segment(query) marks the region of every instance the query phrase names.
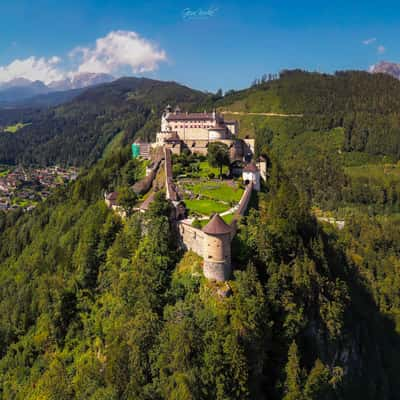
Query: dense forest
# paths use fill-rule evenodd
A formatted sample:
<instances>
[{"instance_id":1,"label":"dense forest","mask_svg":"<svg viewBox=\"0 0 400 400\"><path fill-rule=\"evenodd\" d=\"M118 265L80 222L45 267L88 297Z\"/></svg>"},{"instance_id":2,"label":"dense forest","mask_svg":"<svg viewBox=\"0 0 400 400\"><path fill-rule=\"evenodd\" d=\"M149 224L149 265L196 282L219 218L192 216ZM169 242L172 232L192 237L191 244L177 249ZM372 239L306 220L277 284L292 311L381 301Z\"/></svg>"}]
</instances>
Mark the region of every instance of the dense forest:
<instances>
[{"instance_id":1,"label":"dense forest","mask_svg":"<svg viewBox=\"0 0 400 400\"><path fill-rule=\"evenodd\" d=\"M263 112L272 112L294 114L303 114L304 118L298 121L294 130L300 131L313 130L329 130L336 127L344 127L344 151L360 151L372 154L390 155L400 159L400 120L399 116L400 102L400 81L386 74L372 74L360 71L344 71L331 75L294 70L281 72L279 79L263 82L245 90L231 93L219 101L217 105L227 109L240 111Z\"/></svg>"},{"instance_id":2,"label":"dense forest","mask_svg":"<svg viewBox=\"0 0 400 400\"><path fill-rule=\"evenodd\" d=\"M0 110L0 128L17 122L30 123L15 134L0 131L0 163L35 165L59 164L81 166L88 166L100 158L107 147L117 140L119 144L125 144L137 137L152 141L158 126L161 113L166 104L179 104L182 109L195 110L216 108L248 112L270 112L303 114L303 118L284 122L284 131L291 135L300 134L308 130L323 132L339 127L343 128L343 152L363 152L373 155L385 155L400 159L400 120L398 112L400 105L400 82L390 76L356 71L339 72L334 75L329 75L299 71L282 72L279 79L263 82L243 91L230 91L223 97L221 91L213 95L200 92L172 82L163 82L142 78L123 78L111 83L87 89L70 101L55 107L45 108ZM243 134L256 135L244 124Z\"/></svg>"},{"instance_id":3,"label":"dense forest","mask_svg":"<svg viewBox=\"0 0 400 400\"><path fill-rule=\"evenodd\" d=\"M0 132L0 163L34 165L52 165L56 164L80 166L90 166L102 156L107 146L112 144L113 139L117 137L119 145L126 144L135 137L149 138L155 132L162 111L168 103L179 104L188 109L205 101L207 95L172 82L163 82L142 78L122 78L109 84L101 85L88 89L71 101L54 108L44 109L13 110L11 114L5 110L0 113L0 125L4 127L12 123L20 122L29 123L16 133Z\"/></svg>"},{"instance_id":4,"label":"dense forest","mask_svg":"<svg viewBox=\"0 0 400 400\"><path fill-rule=\"evenodd\" d=\"M160 84L150 81L126 80L89 90L71 102L50 110L23 110L31 125L14 134L24 142L27 150L8 148L9 162L24 161L31 163L63 162L89 166L77 180L57 190L31 213L0 213L0 399L166 399L333 400L346 399L398 399L400 355L400 218L400 164L375 120L367 120L375 138L385 150L379 153L347 148L346 116L365 112L393 123L398 95L388 86L397 87L392 78L355 72L341 73L332 76L294 72L285 72L279 80L258 84L250 89L225 95L205 95L172 83ZM141 163L130 159L129 142L135 135L152 136L165 102L177 103L175 97L192 109L215 106L233 111L304 113L304 118L282 119L254 116L240 118L241 127L256 136L257 154L268 156L268 181L261 192L254 195L248 215L242 218L232 248L235 271L227 298L220 295L220 285L203 279L200 258L191 252L183 253L178 245L169 202L160 191L146 214L134 214L123 220L105 206L103 199L104 190L122 190L135 183L144 172ZM343 231L317 220L316 207L345 220ZM64 121L59 133L41 139L33 119L52 125ZM4 122L13 123L24 115L4 113ZM63 143L66 152L60 152L55 143ZM32 155L33 143L37 143L38 155ZM388 84L386 97L380 84ZM99 121L95 129L85 123ZM393 140L399 140L393 129Z\"/></svg>"},{"instance_id":5,"label":"dense forest","mask_svg":"<svg viewBox=\"0 0 400 400\"><path fill-rule=\"evenodd\" d=\"M400 338L396 331L400 303L397 267L400 242L398 224L381 221L355 219L342 233L320 225L310 213L308 196L295 188L277 163L272 167L268 190L254 199L255 208L242 221L234 246L235 275L230 283L232 295L225 298L219 295L218 286L201 278L199 257L191 253L182 254L176 244L169 204L160 192L147 215L135 214L125 221L106 208L101 198L102 189L123 185L136 173L126 151L116 153L100 162L73 184L60 190L30 215L15 216L2 214L0 246L0 388L3 399L281 399L349 399L361 396L366 399L395 399L398 392L397 370L399 363Z\"/></svg>"}]
</instances>

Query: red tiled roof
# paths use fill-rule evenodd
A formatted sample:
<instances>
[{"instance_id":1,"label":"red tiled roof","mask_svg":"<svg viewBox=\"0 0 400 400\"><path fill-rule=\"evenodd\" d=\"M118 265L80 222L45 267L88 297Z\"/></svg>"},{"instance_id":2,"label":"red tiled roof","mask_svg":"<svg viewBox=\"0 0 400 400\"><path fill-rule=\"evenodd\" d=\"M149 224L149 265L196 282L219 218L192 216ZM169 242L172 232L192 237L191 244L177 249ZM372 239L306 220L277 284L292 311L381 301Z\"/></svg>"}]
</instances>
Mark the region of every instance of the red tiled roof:
<instances>
[{"instance_id":1,"label":"red tiled roof","mask_svg":"<svg viewBox=\"0 0 400 400\"><path fill-rule=\"evenodd\" d=\"M117 192L112 192L106 195L106 199L111 201L116 200L117 200L118 194Z\"/></svg>"},{"instance_id":2,"label":"red tiled roof","mask_svg":"<svg viewBox=\"0 0 400 400\"><path fill-rule=\"evenodd\" d=\"M169 121L190 120L214 120L214 117L212 113L179 113L175 114L170 114L165 118Z\"/></svg>"},{"instance_id":3,"label":"red tiled roof","mask_svg":"<svg viewBox=\"0 0 400 400\"><path fill-rule=\"evenodd\" d=\"M207 234L216 235L223 234L227 234L232 232L232 228L228 225L225 222L219 215L220 214L215 214L207 225L203 228L203 232Z\"/></svg>"},{"instance_id":4,"label":"red tiled roof","mask_svg":"<svg viewBox=\"0 0 400 400\"><path fill-rule=\"evenodd\" d=\"M249 164L248 164L244 167L243 171L246 172L257 172L258 170L256 166L254 165L256 164L251 163Z\"/></svg>"}]
</instances>

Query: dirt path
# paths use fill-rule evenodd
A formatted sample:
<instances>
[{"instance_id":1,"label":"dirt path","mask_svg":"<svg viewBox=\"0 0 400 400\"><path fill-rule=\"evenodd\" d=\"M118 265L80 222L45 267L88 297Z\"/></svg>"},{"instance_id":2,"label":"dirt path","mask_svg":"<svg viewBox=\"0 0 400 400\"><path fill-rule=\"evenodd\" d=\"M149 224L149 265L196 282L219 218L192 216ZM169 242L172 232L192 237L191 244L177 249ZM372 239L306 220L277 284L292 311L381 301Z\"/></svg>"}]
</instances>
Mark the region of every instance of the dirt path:
<instances>
[{"instance_id":1,"label":"dirt path","mask_svg":"<svg viewBox=\"0 0 400 400\"><path fill-rule=\"evenodd\" d=\"M263 113L249 112L245 112L231 111L225 110L227 111L220 111L221 114L241 115L246 115L263 116L280 117L299 118L303 117L305 115L301 114L292 114L272 113Z\"/></svg>"}]
</instances>

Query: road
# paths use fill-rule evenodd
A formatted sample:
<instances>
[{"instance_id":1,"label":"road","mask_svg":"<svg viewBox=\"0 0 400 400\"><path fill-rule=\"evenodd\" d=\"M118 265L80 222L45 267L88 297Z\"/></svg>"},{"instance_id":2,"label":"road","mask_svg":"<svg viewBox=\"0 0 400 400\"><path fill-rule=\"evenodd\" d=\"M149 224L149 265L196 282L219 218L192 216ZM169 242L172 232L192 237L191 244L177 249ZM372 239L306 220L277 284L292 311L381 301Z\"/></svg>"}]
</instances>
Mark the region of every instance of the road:
<instances>
[{"instance_id":1,"label":"road","mask_svg":"<svg viewBox=\"0 0 400 400\"><path fill-rule=\"evenodd\" d=\"M220 111L221 114L241 115L248 115L261 116L280 117L299 118L303 117L305 115L301 114L293 114L273 113L263 113L249 112L245 112L231 111L227 110L225 111Z\"/></svg>"}]
</instances>

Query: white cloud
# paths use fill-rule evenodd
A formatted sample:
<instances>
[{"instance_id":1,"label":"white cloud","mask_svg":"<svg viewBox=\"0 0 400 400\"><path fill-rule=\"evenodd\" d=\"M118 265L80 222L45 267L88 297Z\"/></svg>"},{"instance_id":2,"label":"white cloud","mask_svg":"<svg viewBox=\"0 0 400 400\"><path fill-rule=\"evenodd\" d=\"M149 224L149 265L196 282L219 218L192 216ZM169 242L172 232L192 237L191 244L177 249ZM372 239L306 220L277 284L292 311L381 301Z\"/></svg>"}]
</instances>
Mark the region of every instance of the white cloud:
<instances>
[{"instance_id":1,"label":"white cloud","mask_svg":"<svg viewBox=\"0 0 400 400\"><path fill-rule=\"evenodd\" d=\"M94 47L77 47L69 53L69 64L76 66L71 70L63 66L63 59L57 56L47 58L32 56L25 59L15 59L10 64L0 67L0 82L6 82L16 78L23 78L31 80L40 80L47 84L82 72L107 73L117 76L127 70L133 73L140 73L149 72L157 69L160 63L167 60L167 54L155 44L132 31L119 31L112 31L104 37L97 39Z\"/></svg>"},{"instance_id":2,"label":"white cloud","mask_svg":"<svg viewBox=\"0 0 400 400\"><path fill-rule=\"evenodd\" d=\"M137 33L129 31L112 31L106 36L96 40L96 44L94 48L84 47L78 47L71 52L69 56L74 57L79 54L82 59L77 72L89 72L117 74L121 68L128 67L132 73L141 73L155 70L161 61L166 61L167 57L165 51L161 50L154 44L138 35Z\"/></svg>"},{"instance_id":3,"label":"white cloud","mask_svg":"<svg viewBox=\"0 0 400 400\"><path fill-rule=\"evenodd\" d=\"M369 45L375 42L376 42L377 39L375 38L371 38L367 39L361 42L365 45Z\"/></svg>"},{"instance_id":4,"label":"white cloud","mask_svg":"<svg viewBox=\"0 0 400 400\"><path fill-rule=\"evenodd\" d=\"M64 77L64 73L60 69L58 65L61 61L61 58L55 56L48 58L31 56L25 59L16 59L9 64L4 66L0 66L0 82L6 82L16 78L25 78L33 81L38 80L48 83L52 81L61 79Z\"/></svg>"},{"instance_id":5,"label":"white cloud","mask_svg":"<svg viewBox=\"0 0 400 400\"><path fill-rule=\"evenodd\" d=\"M379 54L381 54L385 53L386 49L383 45L379 45L377 48L378 55Z\"/></svg>"}]
</instances>

